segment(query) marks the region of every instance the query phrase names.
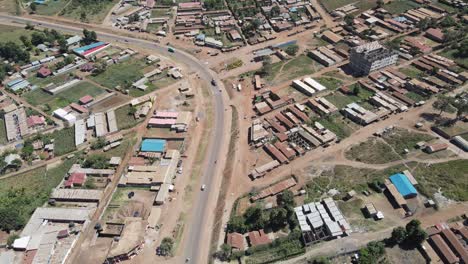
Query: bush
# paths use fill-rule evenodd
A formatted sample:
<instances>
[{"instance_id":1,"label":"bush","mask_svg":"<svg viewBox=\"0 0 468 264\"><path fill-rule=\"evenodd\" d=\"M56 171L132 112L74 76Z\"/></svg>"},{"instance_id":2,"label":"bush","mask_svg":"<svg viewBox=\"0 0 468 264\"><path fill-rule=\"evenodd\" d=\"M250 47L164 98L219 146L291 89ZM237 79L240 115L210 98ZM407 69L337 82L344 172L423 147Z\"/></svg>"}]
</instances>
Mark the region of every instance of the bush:
<instances>
[{"instance_id":1,"label":"bush","mask_svg":"<svg viewBox=\"0 0 468 264\"><path fill-rule=\"evenodd\" d=\"M285 48L285 52L289 55L291 56L295 56L299 50L299 46L295 44L291 45Z\"/></svg>"},{"instance_id":2,"label":"bush","mask_svg":"<svg viewBox=\"0 0 468 264\"><path fill-rule=\"evenodd\" d=\"M172 253L174 245L174 241L173 239L169 237L164 237L162 241L160 247L161 255L165 256L169 256L173 254Z\"/></svg>"},{"instance_id":3,"label":"bush","mask_svg":"<svg viewBox=\"0 0 468 264\"><path fill-rule=\"evenodd\" d=\"M11 234L7 239L7 246L10 247L11 247L16 239L20 238L18 234Z\"/></svg>"}]
</instances>

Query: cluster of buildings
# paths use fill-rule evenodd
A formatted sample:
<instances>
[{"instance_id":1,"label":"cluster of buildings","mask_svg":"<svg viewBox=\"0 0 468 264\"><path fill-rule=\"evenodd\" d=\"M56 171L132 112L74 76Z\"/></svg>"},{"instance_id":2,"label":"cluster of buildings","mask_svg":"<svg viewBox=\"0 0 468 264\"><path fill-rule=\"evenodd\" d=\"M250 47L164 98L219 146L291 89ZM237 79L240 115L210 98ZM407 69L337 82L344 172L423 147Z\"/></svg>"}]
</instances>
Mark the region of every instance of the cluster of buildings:
<instances>
[{"instance_id":1,"label":"cluster of buildings","mask_svg":"<svg viewBox=\"0 0 468 264\"><path fill-rule=\"evenodd\" d=\"M305 152L321 146L325 146L336 140L336 135L318 122L316 122L311 125L307 125L309 119L308 115L304 112L306 106L298 104L286 107L274 115L270 115L263 120L254 120L250 132L250 142L256 147L263 147L265 151L273 158L273 161L268 162L252 169L250 176L253 178L262 177L269 171L283 164L287 164L297 157L305 154Z\"/></svg>"},{"instance_id":2,"label":"cluster of buildings","mask_svg":"<svg viewBox=\"0 0 468 264\"><path fill-rule=\"evenodd\" d=\"M111 181L115 172L115 169L102 169L82 168L80 164L75 164L71 168L63 180L58 187L53 189L49 197L48 205L36 209L18 238L13 243L13 249L19 251L24 251L24 259L27 259L26 263L61 263L66 260L74 244L81 234L81 231L90 224L90 218L95 211L98 204L103 196L103 191L98 189L88 189L84 187L86 181L91 177L106 178L105 182Z\"/></svg>"},{"instance_id":3,"label":"cluster of buildings","mask_svg":"<svg viewBox=\"0 0 468 264\"><path fill-rule=\"evenodd\" d=\"M352 231L351 227L341 212L336 203L332 198L326 198L319 202L314 202L294 208L296 216L299 222L299 225L302 232L302 236L304 244L307 245L320 242L320 241L333 239L349 235Z\"/></svg>"},{"instance_id":4,"label":"cluster of buildings","mask_svg":"<svg viewBox=\"0 0 468 264\"><path fill-rule=\"evenodd\" d=\"M174 34L183 34L188 37L193 37L195 44L215 48L226 50L231 50L243 45L243 39L237 26L236 21L229 10L206 10L201 2L191 2L189 3L179 3L177 9L177 13L175 21L175 25ZM224 43L219 39L223 39L227 39L232 43ZM204 32L210 32L209 36Z\"/></svg>"},{"instance_id":5,"label":"cluster of buildings","mask_svg":"<svg viewBox=\"0 0 468 264\"><path fill-rule=\"evenodd\" d=\"M27 136L35 132L41 131L46 128L47 124L45 117L39 114L30 114L28 117L25 107L17 105L13 99L6 95L0 93L0 116L4 121L6 136L7 141L14 141L22 139Z\"/></svg>"},{"instance_id":6,"label":"cluster of buildings","mask_svg":"<svg viewBox=\"0 0 468 264\"><path fill-rule=\"evenodd\" d=\"M326 90L326 87L321 84L312 78L311 77L307 77L302 80L295 80L292 82L292 86L301 92L308 96L312 96L313 94L321 92Z\"/></svg>"},{"instance_id":7,"label":"cluster of buildings","mask_svg":"<svg viewBox=\"0 0 468 264\"><path fill-rule=\"evenodd\" d=\"M466 242L468 239L468 231L467 227L460 223L457 222L452 224L442 223L437 224L426 229L429 237L423 244L423 255L432 262L440 262L453 264L456 263L468 263L468 251L466 247Z\"/></svg>"},{"instance_id":8,"label":"cluster of buildings","mask_svg":"<svg viewBox=\"0 0 468 264\"><path fill-rule=\"evenodd\" d=\"M192 113L187 111L178 112L174 111L155 111L153 116L148 123L148 127L164 128L168 128L177 132L186 132L192 118Z\"/></svg>"}]
</instances>

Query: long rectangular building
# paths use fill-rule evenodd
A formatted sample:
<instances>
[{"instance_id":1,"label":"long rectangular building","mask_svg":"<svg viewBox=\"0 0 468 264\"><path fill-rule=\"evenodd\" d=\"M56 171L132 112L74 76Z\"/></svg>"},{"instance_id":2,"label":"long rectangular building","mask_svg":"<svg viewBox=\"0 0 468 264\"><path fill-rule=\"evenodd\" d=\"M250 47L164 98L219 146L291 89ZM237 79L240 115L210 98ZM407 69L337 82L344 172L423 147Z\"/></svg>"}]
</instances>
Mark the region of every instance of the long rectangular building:
<instances>
[{"instance_id":1,"label":"long rectangular building","mask_svg":"<svg viewBox=\"0 0 468 264\"><path fill-rule=\"evenodd\" d=\"M312 96L316 91L311 87L303 82L299 80L294 80L292 86L297 89L301 92L308 96Z\"/></svg>"},{"instance_id":2,"label":"long rectangular building","mask_svg":"<svg viewBox=\"0 0 468 264\"><path fill-rule=\"evenodd\" d=\"M285 164L283 163L288 163L288 161L287 157L283 154L275 147L271 144L266 144L264 147L266 152L273 156L273 158L274 158L280 162L280 163Z\"/></svg>"},{"instance_id":3,"label":"long rectangular building","mask_svg":"<svg viewBox=\"0 0 468 264\"><path fill-rule=\"evenodd\" d=\"M85 123L83 119L82 119L75 121L75 147L84 143L86 139L86 127Z\"/></svg>"},{"instance_id":4,"label":"long rectangular building","mask_svg":"<svg viewBox=\"0 0 468 264\"><path fill-rule=\"evenodd\" d=\"M27 135L30 133L27 124L26 119L26 113L23 107L21 107L14 110L5 114L4 117L5 124L7 137L8 141L11 141L18 140Z\"/></svg>"},{"instance_id":5,"label":"long rectangular building","mask_svg":"<svg viewBox=\"0 0 468 264\"><path fill-rule=\"evenodd\" d=\"M109 130L109 133L117 132L118 130L117 121L114 110L111 110L106 113L107 117L107 121Z\"/></svg>"},{"instance_id":6,"label":"long rectangular building","mask_svg":"<svg viewBox=\"0 0 468 264\"><path fill-rule=\"evenodd\" d=\"M70 202L84 202L99 203L100 199L102 198L103 192L102 190L82 189L62 189L54 188L49 198L57 201Z\"/></svg>"}]
</instances>

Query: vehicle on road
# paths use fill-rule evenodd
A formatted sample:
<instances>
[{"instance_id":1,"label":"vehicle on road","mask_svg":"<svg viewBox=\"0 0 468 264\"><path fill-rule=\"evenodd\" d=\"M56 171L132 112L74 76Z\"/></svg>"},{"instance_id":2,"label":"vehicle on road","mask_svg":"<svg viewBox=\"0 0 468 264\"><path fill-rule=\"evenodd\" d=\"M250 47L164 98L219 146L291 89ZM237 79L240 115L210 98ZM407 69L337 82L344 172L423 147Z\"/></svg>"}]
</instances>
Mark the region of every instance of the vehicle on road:
<instances>
[{"instance_id":1,"label":"vehicle on road","mask_svg":"<svg viewBox=\"0 0 468 264\"><path fill-rule=\"evenodd\" d=\"M176 52L175 51L175 49L171 47L168 47L168 51L172 53Z\"/></svg>"},{"instance_id":2,"label":"vehicle on road","mask_svg":"<svg viewBox=\"0 0 468 264\"><path fill-rule=\"evenodd\" d=\"M206 185L204 183L201 187L201 190L204 191L206 187Z\"/></svg>"},{"instance_id":3,"label":"vehicle on road","mask_svg":"<svg viewBox=\"0 0 468 264\"><path fill-rule=\"evenodd\" d=\"M215 80L213 79L212 78L211 83L214 87L215 86L217 85Z\"/></svg>"}]
</instances>

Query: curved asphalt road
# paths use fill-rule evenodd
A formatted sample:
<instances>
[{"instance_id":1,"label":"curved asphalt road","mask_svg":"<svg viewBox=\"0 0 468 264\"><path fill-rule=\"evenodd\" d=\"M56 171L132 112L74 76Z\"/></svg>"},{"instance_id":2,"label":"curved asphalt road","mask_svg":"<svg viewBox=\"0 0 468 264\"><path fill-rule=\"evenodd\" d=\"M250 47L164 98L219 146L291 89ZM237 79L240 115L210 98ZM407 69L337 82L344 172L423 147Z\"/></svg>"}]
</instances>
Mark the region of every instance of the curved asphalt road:
<instances>
[{"instance_id":1,"label":"curved asphalt road","mask_svg":"<svg viewBox=\"0 0 468 264\"><path fill-rule=\"evenodd\" d=\"M223 142L223 138L226 133L224 125L225 117L225 104L220 89L224 89L223 85L216 74L200 61L191 55L185 52L176 49L175 53L169 53L166 47L150 41L103 32L96 31L99 38L111 41L124 42L131 45L136 45L146 49L154 50L156 52L172 58L186 65L192 70L198 73L199 77L209 83L212 79L216 80L218 87L214 87L210 85L214 102L214 112L215 116L212 135L210 135L210 140L207 155L205 158L202 179L202 183L206 183L206 187L205 191L199 193L193 206L193 212L189 226L189 235L184 244L184 259L190 259L190 263L199 263L199 259L209 252L200 252L203 244L209 243L209 241L201 241L203 232L205 228L209 228L204 221L204 216L212 212L206 207L210 192L216 191L211 183L216 176L215 173L217 164L216 163L220 154L220 147ZM59 24L19 17L0 14L0 20L25 24L28 22L33 25L38 25L42 27L53 28L60 31L81 35L82 33L82 28L67 26Z\"/></svg>"}]
</instances>

